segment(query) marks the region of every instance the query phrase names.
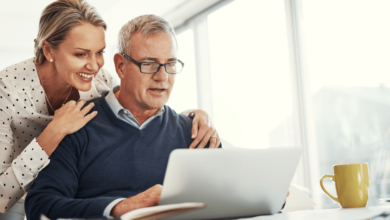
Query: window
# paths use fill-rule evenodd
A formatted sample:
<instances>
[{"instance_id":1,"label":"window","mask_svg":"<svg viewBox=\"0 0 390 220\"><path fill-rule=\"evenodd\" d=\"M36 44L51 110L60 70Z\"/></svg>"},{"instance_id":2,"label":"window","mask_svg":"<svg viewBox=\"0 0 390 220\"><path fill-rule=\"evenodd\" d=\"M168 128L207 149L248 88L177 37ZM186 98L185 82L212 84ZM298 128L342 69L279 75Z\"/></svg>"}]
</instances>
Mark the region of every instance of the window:
<instances>
[{"instance_id":1,"label":"window","mask_svg":"<svg viewBox=\"0 0 390 220\"><path fill-rule=\"evenodd\" d=\"M272 146L298 146L292 115L293 109L287 39L284 5L283 0L255 1L246 1L242 0L233 2L210 14L208 18L209 33L214 121L222 139L237 147L248 148L266 148Z\"/></svg>"},{"instance_id":2,"label":"window","mask_svg":"<svg viewBox=\"0 0 390 220\"><path fill-rule=\"evenodd\" d=\"M304 0L303 5L307 59L312 97L313 118L316 131L318 158L318 163L311 166L318 166L320 174L333 173L333 165L338 164L369 162L370 172L370 199L390 197L390 163L390 90L389 86L390 66L390 33L389 29L390 13L390 2L385 0L364 0L360 1L348 0L330 0L326 1L314 0ZM320 194L323 207L338 207L337 203L330 199L323 193L318 184L314 193ZM328 179L327 188L332 194L336 195L334 184ZM319 175L311 178L320 179Z\"/></svg>"},{"instance_id":3,"label":"window","mask_svg":"<svg viewBox=\"0 0 390 220\"><path fill-rule=\"evenodd\" d=\"M196 77L195 62L194 51L194 47L193 30L189 29L177 35L178 46L178 58L184 62L184 68L182 72L176 75L175 83L169 100L166 105L168 105L177 112L181 112L188 109L194 109L198 108L197 101Z\"/></svg>"}]
</instances>

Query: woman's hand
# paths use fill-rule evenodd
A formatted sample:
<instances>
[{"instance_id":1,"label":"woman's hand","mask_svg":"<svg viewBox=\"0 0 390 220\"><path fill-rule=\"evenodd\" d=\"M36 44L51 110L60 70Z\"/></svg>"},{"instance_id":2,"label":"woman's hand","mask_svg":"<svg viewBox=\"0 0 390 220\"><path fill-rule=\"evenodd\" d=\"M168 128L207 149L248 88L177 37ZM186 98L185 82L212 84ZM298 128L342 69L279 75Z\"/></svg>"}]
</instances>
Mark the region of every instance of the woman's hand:
<instances>
[{"instance_id":1,"label":"woman's hand","mask_svg":"<svg viewBox=\"0 0 390 220\"><path fill-rule=\"evenodd\" d=\"M97 112L95 111L87 115L88 112L94 107L94 103L91 103L83 108L86 103L86 100L81 100L76 103L75 101L70 101L65 104L60 108L55 111L53 119L51 123L54 124L57 129L65 136L73 133L77 131L83 127L92 119L97 115Z\"/></svg>"},{"instance_id":2,"label":"woman's hand","mask_svg":"<svg viewBox=\"0 0 390 220\"><path fill-rule=\"evenodd\" d=\"M206 112L202 110L195 110L194 113L195 116L193 120L192 129L192 137L194 140L191 144L189 148L204 148L208 142L210 142L209 147L210 148L218 148L220 144L220 139L217 130L213 126L210 118Z\"/></svg>"},{"instance_id":3,"label":"woman's hand","mask_svg":"<svg viewBox=\"0 0 390 220\"><path fill-rule=\"evenodd\" d=\"M55 111L53 119L48 125L37 139L38 143L46 153L49 157L52 154L62 140L66 135L71 134L77 131L83 127L92 119L97 115L97 110L87 115L88 112L94 107L94 103L91 103L83 108L86 102L85 100L81 100L76 103L75 101L70 101L65 104L60 108Z\"/></svg>"}]
</instances>

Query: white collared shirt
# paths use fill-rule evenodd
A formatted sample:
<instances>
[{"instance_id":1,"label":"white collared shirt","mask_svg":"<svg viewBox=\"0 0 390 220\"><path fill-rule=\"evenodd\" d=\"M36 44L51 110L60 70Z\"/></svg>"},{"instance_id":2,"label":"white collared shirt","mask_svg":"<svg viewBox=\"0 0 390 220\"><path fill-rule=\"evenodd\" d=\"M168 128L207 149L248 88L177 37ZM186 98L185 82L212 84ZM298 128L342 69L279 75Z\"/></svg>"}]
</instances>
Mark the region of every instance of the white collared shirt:
<instances>
[{"instance_id":1,"label":"white collared shirt","mask_svg":"<svg viewBox=\"0 0 390 220\"><path fill-rule=\"evenodd\" d=\"M48 165L50 161L47 155L39 145L36 139L48 124L52 120L53 116L49 115L45 97L45 92L39 80L33 58L8 67L0 72L0 212L3 213L9 210L27 191L31 186L34 180L42 169ZM107 93L113 86L113 77L106 71L102 68L92 82L92 88L86 92L79 92L81 99L89 100L97 98Z\"/></svg>"}]
</instances>

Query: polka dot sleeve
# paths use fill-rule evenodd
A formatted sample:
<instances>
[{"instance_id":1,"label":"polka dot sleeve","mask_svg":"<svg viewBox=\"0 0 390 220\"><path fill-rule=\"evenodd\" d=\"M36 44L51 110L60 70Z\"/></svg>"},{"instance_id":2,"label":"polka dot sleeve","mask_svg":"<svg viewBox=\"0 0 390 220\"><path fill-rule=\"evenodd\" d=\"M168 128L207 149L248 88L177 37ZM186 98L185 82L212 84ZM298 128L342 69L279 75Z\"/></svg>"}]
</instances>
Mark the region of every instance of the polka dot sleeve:
<instances>
[{"instance_id":1,"label":"polka dot sleeve","mask_svg":"<svg viewBox=\"0 0 390 220\"><path fill-rule=\"evenodd\" d=\"M12 205L18 201L24 194L24 190L20 186L11 166L14 158L13 133L10 125L14 116L15 112L14 104L12 100L14 96L12 88L12 83L7 79L6 75L1 74L0 77L0 149L1 153L0 154L0 212L4 213L9 210Z\"/></svg>"},{"instance_id":2,"label":"polka dot sleeve","mask_svg":"<svg viewBox=\"0 0 390 220\"><path fill-rule=\"evenodd\" d=\"M16 114L19 113L15 110L16 108L17 102L20 98L15 90L16 87L14 74L6 70L0 72L0 212L5 213L22 197L32 184L40 169L44 168L49 162L48 157L46 154L34 139L23 151L18 157L19 152L14 148L18 140L20 140L19 136L14 131L12 124L15 123Z\"/></svg>"},{"instance_id":3,"label":"polka dot sleeve","mask_svg":"<svg viewBox=\"0 0 390 220\"><path fill-rule=\"evenodd\" d=\"M32 184L34 179L38 176L38 173L50 163L48 156L38 143L35 138L31 142L17 158L13 160L12 167L14 172L17 179L24 191L28 191Z\"/></svg>"}]
</instances>

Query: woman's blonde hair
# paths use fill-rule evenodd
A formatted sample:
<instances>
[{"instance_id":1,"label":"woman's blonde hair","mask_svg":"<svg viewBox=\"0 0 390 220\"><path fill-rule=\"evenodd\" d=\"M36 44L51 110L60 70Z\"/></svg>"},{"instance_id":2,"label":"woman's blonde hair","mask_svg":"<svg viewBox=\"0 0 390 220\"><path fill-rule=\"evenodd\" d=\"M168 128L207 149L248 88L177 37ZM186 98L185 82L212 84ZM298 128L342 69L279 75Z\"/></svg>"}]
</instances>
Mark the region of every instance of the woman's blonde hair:
<instances>
[{"instance_id":1,"label":"woman's blonde hair","mask_svg":"<svg viewBox=\"0 0 390 220\"><path fill-rule=\"evenodd\" d=\"M98 26L102 26L106 31L107 26L101 17L93 7L83 0L57 0L46 7L43 11L40 18L38 36L34 41L35 43L34 49L35 57L35 61L37 65L41 65L46 59L43 52L42 47L43 42L46 40L51 48L56 49L65 39L69 31L74 27L83 23L89 23Z\"/></svg>"}]
</instances>

